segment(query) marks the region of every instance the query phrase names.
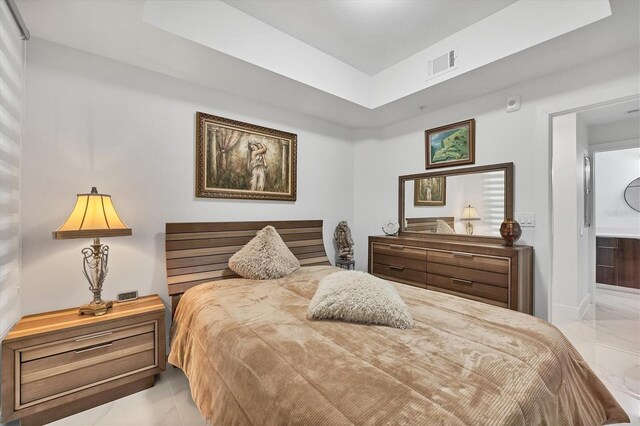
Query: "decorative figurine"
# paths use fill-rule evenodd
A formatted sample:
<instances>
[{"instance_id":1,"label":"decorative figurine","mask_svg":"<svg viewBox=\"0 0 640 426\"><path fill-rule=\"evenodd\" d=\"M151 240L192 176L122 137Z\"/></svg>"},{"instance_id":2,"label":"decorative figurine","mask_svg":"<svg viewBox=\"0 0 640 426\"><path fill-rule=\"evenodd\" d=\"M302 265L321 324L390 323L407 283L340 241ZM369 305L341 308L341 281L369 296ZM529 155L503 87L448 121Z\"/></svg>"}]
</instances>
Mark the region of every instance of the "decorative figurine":
<instances>
[{"instance_id":1,"label":"decorative figurine","mask_svg":"<svg viewBox=\"0 0 640 426\"><path fill-rule=\"evenodd\" d=\"M518 241L522 233L521 228L518 222L512 219L505 219L500 228L500 233L505 242L506 247L512 247L515 242Z\"/></svg>"},{"instance_id":2,"label":"decorative figurine","mask_svg":"<svg viewBox=\"0 0 640 426\"><path fill-rule=\"evenodd\" d=\"M388 220L383 224L382 229L385 234L389 236L397 235L399 230L399 223L392 220Z\"/></svg>"},{"instance_id":3,"label":"decorative figurine","mask_svg":"<svg viewBox=\"0 0 640 426\"><path fill-rule=\"evenodd\" d=\"M352 238L351 231L346 221L341 221L337 226L334 233L334 239L337 249L337 255L336 266L345 269L351 270L355 269L354 254L353 247L354 243Z\"/></svg>"}]
</instances>

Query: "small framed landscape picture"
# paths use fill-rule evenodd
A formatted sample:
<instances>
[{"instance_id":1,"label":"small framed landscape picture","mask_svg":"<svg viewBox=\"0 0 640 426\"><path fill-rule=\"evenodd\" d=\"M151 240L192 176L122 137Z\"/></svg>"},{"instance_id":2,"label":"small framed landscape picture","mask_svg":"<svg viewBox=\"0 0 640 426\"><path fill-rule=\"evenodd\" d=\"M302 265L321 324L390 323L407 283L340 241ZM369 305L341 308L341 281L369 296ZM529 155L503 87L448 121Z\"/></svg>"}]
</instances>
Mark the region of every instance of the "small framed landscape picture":
<instances>
[{"instance_id":1,"label":"small framed landscape picture","mask_svg":"<svg viewBox=\"0 0 640 426\"><path fill-rule=\"evenodd\" d=\"M425 168L427 169L475 163L475 119L471 119L424 131L425 133L425 147L426 161Z\"/></svg>"},{"instance_id":2,"label":"small framed landscape picture","mask_svg":"<svg viewBox=\"0 0 640 426\"><path fill-rule=\"evenodd\" d=\"M297 196L296 183L296 164L297 137L295 134L220 117L203 113L197 111L196 150L196 197L252 199L288 201L295 201Z\"/></svg>"},{"instance_id":3,"label":"small framed landscape picture","mask_svg":"<svg viewBox=\"0 0 640 426\"><path fill-rule=\"evenodd\" d=\"M438 176L436 177L430 177L414 180L414 206L446 206L446 176Z\"/></svg>"}]
</instances>

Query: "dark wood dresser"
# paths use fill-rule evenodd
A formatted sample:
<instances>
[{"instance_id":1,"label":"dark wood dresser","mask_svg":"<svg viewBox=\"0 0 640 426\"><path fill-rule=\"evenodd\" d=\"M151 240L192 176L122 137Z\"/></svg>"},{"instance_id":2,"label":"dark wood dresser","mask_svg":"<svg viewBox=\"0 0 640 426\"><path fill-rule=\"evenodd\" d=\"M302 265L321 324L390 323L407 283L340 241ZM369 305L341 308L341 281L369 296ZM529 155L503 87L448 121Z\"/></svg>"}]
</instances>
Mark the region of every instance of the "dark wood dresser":
<instances>
[{"instance_id":1,"label":"dark wood dresser","mask_svg":"<svg viewBox=\"0 0 640 426\"><path fill-rule=\"evenodd\" d=\"M442 292L526 313L533 314L533 247L529 246L506 247L499 244L450 241L419 236L369 236L369 272L381 278L423 288Z\"/></svg>"},{"instance_id":2,"label":"dark wood dresser","mask_svg":"<svg viewBox=\"0 0 640 426\"><path fill-rule=\"evenodd\" d=\"M596 283L605 284L629 288L640 289L640 239L636 238L628 238L608 237L596 236Z\"/></svg>"}]
</instances>

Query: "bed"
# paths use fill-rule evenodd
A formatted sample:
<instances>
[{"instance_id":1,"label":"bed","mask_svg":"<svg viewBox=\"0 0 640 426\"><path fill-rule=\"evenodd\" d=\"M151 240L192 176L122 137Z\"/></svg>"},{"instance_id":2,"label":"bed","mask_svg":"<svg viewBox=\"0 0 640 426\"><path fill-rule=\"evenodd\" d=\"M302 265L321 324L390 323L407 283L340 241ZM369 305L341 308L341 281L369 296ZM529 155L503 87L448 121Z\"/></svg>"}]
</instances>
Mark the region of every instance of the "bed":
<instances>
[{"instance_id":1,"label":"bed","mask_svg":"<svg viewBox=\"0 0 640 426\"><path fill-rule=\"evenodd\" d=\"M436 292L394 284L411 311L417 326L410 330L330 321L311 321L306 319L307 306L321 278L340 270L331 266L324 250L321 221L271 222L303 265L301 269L278 280L254 281L236 277L224 266L229 257L251 238L266 222L167 224L167 276L175 307L169 362L183 370L189 379L192 396L202 415L212 424L251 424L268 425L293 424L342 425L354 424L551 425L584 425L629 422L626 414L566 338L553 325L532 316Z\"/></svg>"}]
</instances>

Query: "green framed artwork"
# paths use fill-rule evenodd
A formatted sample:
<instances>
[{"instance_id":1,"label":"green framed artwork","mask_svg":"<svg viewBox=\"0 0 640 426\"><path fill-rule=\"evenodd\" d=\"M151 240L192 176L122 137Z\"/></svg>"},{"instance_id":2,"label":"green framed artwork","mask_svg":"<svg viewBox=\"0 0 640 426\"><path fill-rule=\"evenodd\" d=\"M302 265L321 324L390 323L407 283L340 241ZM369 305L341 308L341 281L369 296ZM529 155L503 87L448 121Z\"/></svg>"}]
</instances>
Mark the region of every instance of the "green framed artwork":
<instances>
[{"instance_id":1,"label":"green framed artwork","mask_svg":"<svg viewBox=\"0 0 640 426\"><path fill-rule=\"evenodd\" d=\"M196 197L295 201L297 197L297 157L297 138L295 134L203 113L197 111L196 116L197 127L196 136Z\"/></svg>"},{"instance_id":2,"label":"green framed artwork","mask_svg":"<svg viewBox=\"0 0 640 426\"><path fill-rule=\"evenodd\" d=\"M414 180L414 206L446 206L446 176L438 176L436 177L430 177Z\"/></svg>"},{"instance_id":3,"label":"green framed artwork","mask_svg":"<svg viewBox=\"0 0 640 426\"><path fill-rule=\"evenodd\" d=\"M425 168L427 169L475 163L475 119L467 120L431 129L425 131L425 149L426 159Z\"/></svg>"}]
</instances>

